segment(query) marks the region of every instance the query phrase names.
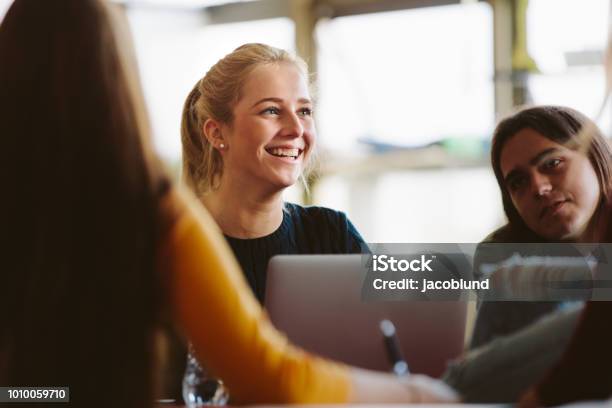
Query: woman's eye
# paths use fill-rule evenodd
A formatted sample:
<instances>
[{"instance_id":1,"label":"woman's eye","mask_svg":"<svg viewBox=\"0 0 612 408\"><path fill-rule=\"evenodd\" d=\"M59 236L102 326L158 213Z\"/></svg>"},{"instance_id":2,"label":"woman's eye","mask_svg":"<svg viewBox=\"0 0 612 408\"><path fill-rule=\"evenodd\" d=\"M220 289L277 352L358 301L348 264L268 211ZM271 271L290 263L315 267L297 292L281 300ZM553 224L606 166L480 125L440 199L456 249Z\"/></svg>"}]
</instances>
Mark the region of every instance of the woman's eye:
<instances>
[{"instance_id":1,"label":"woman's eye","mask_svg":"<svg viewBox=\"0 0 612 408\"><path fill-rule=\"evenodd\" d=\"M514 192L518 190L525 185L525 178L523 177L518 177L514 178L508 182L508 187L510 191Z\"/></svg>"},{"instance_id":2,"label":"woman's eye","mask_svg":"<svg viewBox=\"0 0 612 408\"><path fill-rule=\"evenodd\" d=\"M280 114L280 110L276 107L269 107L265 109L260 113L265 114L271 114L276 115Z\"/></svg>"},{"instance_id":3,"label":"woman's eye","mask_svg":"<svg viewBox=\"0 0 612 408\"><path fill-rule=\"evenodd\" d=\"M555 158L553 159L547 160L547 161L543 163L543 168L546 169L553 169L558 167L562 162L562 160L557 158Z\"/></svg>"},{"instance_id":4,"label":"woman's eye","mask_svg":"<svg viewBox=\"0 0 612 408\"><path fill-rule=\"evenodd\" d=\"M302 116L312 116L313 112L311 108L302 108L297 112Z\"/></svg>"}]
</instances>

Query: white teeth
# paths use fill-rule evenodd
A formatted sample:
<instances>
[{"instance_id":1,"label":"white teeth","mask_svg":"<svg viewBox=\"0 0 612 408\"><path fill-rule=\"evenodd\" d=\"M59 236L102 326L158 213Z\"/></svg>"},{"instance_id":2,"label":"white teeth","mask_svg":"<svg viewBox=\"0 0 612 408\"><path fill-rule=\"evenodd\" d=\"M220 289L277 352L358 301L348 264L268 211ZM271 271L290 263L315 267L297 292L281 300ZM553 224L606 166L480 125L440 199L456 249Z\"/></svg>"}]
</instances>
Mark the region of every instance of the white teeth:
<instances>
[{"instance_id":1,"label":"white teeth","mask_svg":"<svg viewBox=\"0 0 612 408\"><path fill-rule=\"evenodd\" d=\"M295 149L276 148L272 148L267 151L273 155L283 157L292 157L296 159L299 154L299 149L295 148Z\"/></svg>"}]
</instances>

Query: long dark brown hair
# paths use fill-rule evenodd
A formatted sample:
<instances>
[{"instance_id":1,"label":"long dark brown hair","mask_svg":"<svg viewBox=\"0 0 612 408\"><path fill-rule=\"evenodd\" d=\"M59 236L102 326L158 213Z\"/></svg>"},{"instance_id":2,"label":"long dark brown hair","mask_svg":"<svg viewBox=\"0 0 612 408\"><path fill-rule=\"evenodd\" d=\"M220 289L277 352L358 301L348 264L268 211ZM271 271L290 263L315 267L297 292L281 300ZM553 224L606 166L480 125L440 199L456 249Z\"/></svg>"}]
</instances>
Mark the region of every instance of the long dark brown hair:
<instances>
[{"instance_id":1,"label":"long dark brown hair","mask_svg":"<svg viewBox=\"0 0 612 408\"><path fill-rule=\"evenodd\" d=\"M155 254L163 224L159 215L159 201L168 184L147 145L148 129L138 85L117 34L112 7L96 0L15 0L0 27L0 185L3 191L0 208L0 385L25 386L69 386L72 405L92 407L150 407L153 393L153 337L163 298Z\"/></svg>"},{"instance_id":2,"label":"long dark brown hair","mask_svg":"<svg viewBox=\"0 0 612 408\"><path fill-rule=\"evenodd\" d=\"M542 239L527 227L513 204L502 175L500 160L502 151L507 141L522 130L528 128L536 131L546 138L572 149L580 149L583 143L579 138L579 133L587 124L592 131L591 138L586 154L596 174L601 192L601 201L596 212L594 219L603 214L605 208L610 207L610 195L612 191L612 151L604 136L595 124L583 114L571 108L560 106L536 106L523 109L501 121L495 130L492 142L491 157L492 166L501 192L504 210L508 219L507 233L519 242L525 240L537 241Z\"/></svg>"}]
</instances>

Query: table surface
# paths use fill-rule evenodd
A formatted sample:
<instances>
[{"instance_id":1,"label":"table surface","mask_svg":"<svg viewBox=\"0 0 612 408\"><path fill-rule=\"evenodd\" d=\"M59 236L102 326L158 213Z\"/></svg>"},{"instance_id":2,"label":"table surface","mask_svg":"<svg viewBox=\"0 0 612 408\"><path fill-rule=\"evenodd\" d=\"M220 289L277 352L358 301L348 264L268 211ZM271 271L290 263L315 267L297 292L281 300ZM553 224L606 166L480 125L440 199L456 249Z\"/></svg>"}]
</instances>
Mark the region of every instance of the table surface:
<instances>
[{"instance_id":1,"label":"table surface","mask_svg":"<svg viewBox=\"0 0 612 408\"><path fill-rule=\"evenodd\" d=\"M301 407L314 408L336 408L340 407L353 408L379 408L383 406L386 408L398 408L417 407L422 408L426 407L437 408L464 408L468 407L481 408L496 408L510 406L506 404L349 404L345 405L337 404L319 404L299 405L282 404L278 405L259 405L239 406L242 408L254 407L261 408ZM158 408L188 408L184 405L167 404L158 404ZM205 408L232 408L232 406L208 406ZM237 406L233 408L239 408Z\"/></svg>"}]
</instances>

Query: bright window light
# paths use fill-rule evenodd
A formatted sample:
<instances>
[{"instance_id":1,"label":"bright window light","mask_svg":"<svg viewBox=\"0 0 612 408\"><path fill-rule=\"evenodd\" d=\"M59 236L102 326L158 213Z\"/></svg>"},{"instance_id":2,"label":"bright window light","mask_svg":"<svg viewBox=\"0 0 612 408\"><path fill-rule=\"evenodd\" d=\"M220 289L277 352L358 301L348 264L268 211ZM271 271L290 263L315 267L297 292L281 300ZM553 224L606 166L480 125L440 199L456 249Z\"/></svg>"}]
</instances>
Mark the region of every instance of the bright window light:
<instances>
[{"instance_id":1,"label":"bright window light","mask_svg":"<svg viewBox=\"0 0 612 408\"><path fill-rule=\"evenodd\" d=\"M444 6L338 18L318 24L320 105L318 115L322 143L328 147L344 149L357 146L359 139L373 139L377 141L409 146L426 144L444 138L482 138L489 135L494 121L493 65L492 47L493 27L491 6L482 2L477 4Z\"/></svg>"},{"instance_id":2,"label":"bright window light","mask_svg":"<svg viewBox=\"0 0 612 408\"><path fill-rule=\"evenodd\" d=\"M120 3L141 6L152 6L175 9L178 8L200 8L216 6L231 3L247 2L253 0L111 0Z\"/></svg>"},{"instance_id":3,"label":"bright window light","mask_svg":"<svg viewBox=\"0 0 612 408\"><path fill-rule=\"evenodd\" d=\"M1 22L5 14L8 10L13 1L14 0L0 0L0 22Z\"/></svg>"},{"instance_id":4,"label":"bright window light","mask_svg":"<svg viewBox=\"0 0 612 408\"><path fill-rule=\"evenodd\" d=\"M579 110L592 118L596 115L604 96L605 82L605 74L601 64L607 40L609 0L531 0L528 9L528 47L530 54L536 62L540 73L531 75L528 82L530 94L535 104L550 104L565 105ZM606 131L610 131L610 114L605 114L598 124Z\"/></svg>"}]
</instances>

